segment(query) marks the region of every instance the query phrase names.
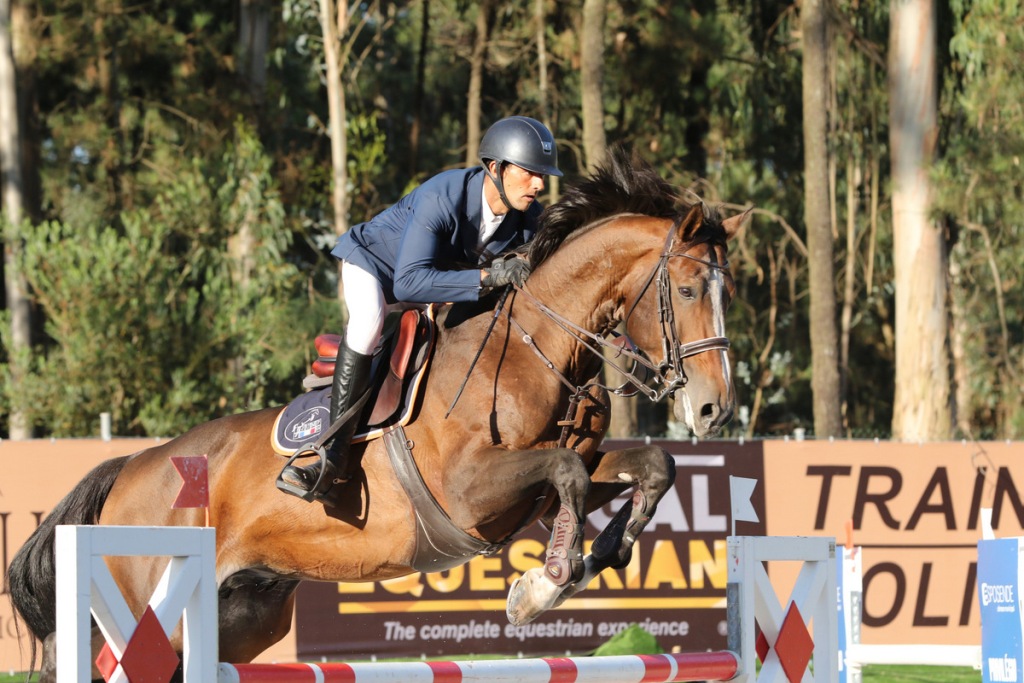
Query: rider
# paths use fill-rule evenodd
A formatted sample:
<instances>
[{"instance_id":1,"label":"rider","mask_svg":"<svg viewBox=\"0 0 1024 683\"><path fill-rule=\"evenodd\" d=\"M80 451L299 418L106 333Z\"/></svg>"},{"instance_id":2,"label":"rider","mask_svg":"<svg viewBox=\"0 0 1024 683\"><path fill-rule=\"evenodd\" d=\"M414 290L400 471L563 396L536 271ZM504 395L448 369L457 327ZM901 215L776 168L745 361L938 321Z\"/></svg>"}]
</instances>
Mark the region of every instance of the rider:
<instances>
[{"instance_id":1,"label":"rider","mask_svg":"<svg viewBox=\"0 0 1024 683\"><path fill-rule=\"evenodd\" d=\"M434 176L371 220L353 227L339 238L331 254L343 261L341 272L349 318L335 365L331 394L330 419L332 424L369 388L371 356L379 343L385 317L389 312L427 303L476 301L484 290L525 282L531 267L520 257L492 262L491 266L465 270L466 263L484 264L495 256L524 244L533 237L542 208L536 200L544 188L544 175L560 176L554 137L543 124L529 117L515 116L501 119L488 129L479 146L482 167L444 171ZM322 498L332 484L346 480L349 447L358 419L341 426L326 450L327 471L315 495ZM320 477L321 459L305 467L289 465L280 474L285 482L309 493Z\"/></svg>"}]
</instances>

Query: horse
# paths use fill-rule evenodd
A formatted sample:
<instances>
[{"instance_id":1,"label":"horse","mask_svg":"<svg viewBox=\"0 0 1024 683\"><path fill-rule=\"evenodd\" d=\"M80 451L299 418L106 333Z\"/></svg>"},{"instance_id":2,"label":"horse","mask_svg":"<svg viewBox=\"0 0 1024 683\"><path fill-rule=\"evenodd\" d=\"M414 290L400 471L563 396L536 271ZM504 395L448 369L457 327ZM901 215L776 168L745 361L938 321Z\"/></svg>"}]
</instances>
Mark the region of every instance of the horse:
<instances>
[{"instance_id":1,"label":"horse","mask_svg":"<svg viewBox=\"0 0 1024 683\"><path fill-rule=\"evenodd\" d=\"M640 393L655 401L674 395L674 413L698 438L716 435L733 414L734 398L724 318L735 289L727 261L727 243L740 228L746 214L723 219L704 202L687 203L646 162L619 149L606 164L545 210L536 236L525 249L533 270L525 284L483 299L487 305L449 304L438 309L433 353L413 420L404 427L421 480L453 529L444 569L467 562L477 553L495 551L539 518L552 532L544 564L527 571L508 590L507 617L514 624L525 624L575 594L603 569L627 564L633 545L674 480L674 460L654 444L605 452L600 447L609 422L609 393ZM401 484L381 438L354 447L361 464L335 507L307 503L274 489L282 461L269 444L279 407L220 417L162 444L99 464L55 507L15 556L8 571L9 596L25 625L43 642L42 681L53 677L56 627L54 539L57 524L215 526L220 660L247 663L288 633L299 581L360 582L396 578L423 567L424 544L417 540L418 511ZM143 613L167 558L109 557L107 566L137 619ZM207 455L209 509L172 509L181 482L169 458ZM584 516L632 489L633 493L583 555ZM609 386L598 379L607 347L624 360L622 387ZM170 640L181 654L181 624ZM94 650L104 643L94 627ZM38 645L32 640L33 669Z\"/></svg>"}]
</instances>

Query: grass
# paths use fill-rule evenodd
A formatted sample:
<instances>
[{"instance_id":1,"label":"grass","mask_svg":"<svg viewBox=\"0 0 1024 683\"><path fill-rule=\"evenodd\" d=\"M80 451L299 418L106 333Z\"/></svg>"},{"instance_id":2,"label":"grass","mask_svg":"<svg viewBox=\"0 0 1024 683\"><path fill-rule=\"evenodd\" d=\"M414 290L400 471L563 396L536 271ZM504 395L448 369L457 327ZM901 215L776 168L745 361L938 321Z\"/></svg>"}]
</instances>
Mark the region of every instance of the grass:
<instances>
[{"instance_id":1,"label":"grass","mask_svg":"<svg viewBox=\"0 0 1024 683\"><path fill-rule=\"evenodd\" d=\"M864 683L978 683L981 679L981 671L967 667L916 666L876 665L862 667L862 675Z\"/></svg>"},{"instance_id":2,"label":"grass","mask_svg":"<svg viewBox=\"0 0 1024 683\"><path fill-rule=\"evenodd\" d=\"M864 683L979 683L981 676L980 672L970 668L959 667L913 666L879 665L863 666L862 673ZM25 683L24 673L11 676L5 673L0 675L0 683Z\"/></svg>"}]
</instances>

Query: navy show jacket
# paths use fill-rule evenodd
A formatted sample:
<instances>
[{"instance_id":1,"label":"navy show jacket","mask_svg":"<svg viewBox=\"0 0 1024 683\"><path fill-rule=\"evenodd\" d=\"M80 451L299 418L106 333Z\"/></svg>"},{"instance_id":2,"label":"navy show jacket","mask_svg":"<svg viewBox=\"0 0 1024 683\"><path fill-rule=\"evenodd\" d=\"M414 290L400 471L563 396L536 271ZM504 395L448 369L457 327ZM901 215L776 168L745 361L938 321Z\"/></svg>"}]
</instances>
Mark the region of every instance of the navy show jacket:
<instances>
[{"instance_id":1,"label":"navy show jacket","mask_svg":"<svg viewBox=\"0 0 1024 683\"><path fill-rule=\"evenodd\" d=\"M478 266L491 257L522 245L534 237L542 208L536 201L524 212L510 209L481 254L477 247L482 211L482 190L485 173L482 167L444 171L434 176L369 221L354 226L339 238L331 253L336 257L359 266L375 276L380 283L388 302L429 303L468 301L477 301L481 290Z\"/></svg>"}]
</instances>

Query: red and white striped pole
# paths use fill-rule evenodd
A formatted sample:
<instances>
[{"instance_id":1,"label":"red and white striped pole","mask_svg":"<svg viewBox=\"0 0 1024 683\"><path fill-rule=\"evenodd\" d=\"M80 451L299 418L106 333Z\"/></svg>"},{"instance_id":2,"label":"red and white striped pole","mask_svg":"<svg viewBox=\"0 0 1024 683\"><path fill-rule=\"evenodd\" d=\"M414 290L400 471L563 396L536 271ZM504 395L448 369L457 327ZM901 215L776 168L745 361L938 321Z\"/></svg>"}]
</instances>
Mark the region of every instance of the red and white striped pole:
<instances>
[{"instance_id":1,"label":"red and white striped pole","mask_svg":"<svg viewBox=\"0 0 1024 683\"><path fill-rule=\"evenodd\" d=\"M566 658L546 658L388 663L258 664L219 664L218 683L493 683L504 681L520 683L661 683L695 681L726 681L735 677L739 669L739 659L733 652L723 652Z\"/></svg>"}]
</instances>

